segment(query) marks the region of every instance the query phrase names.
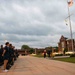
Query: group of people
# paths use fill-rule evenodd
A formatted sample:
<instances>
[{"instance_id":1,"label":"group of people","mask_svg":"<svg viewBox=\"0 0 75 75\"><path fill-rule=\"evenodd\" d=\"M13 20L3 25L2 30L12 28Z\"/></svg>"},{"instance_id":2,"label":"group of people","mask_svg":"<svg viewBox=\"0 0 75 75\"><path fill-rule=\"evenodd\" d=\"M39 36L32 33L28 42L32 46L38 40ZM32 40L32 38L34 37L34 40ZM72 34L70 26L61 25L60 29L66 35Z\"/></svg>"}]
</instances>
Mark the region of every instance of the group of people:
<instances>
[{"instance_id":1,"label":"group of people","mask_svg":"<svg viewBox=\"0 0 75 75\"><path fill-rule=\"evenodd\" d=\"M52 50L47 50L49 51L44 50L43 54L44 52L44 57L45 59L48 54L48 57L51 57L52 53Z\"/></svg>"},{"instance_id":2,"label":"group of people","mask_svg":"<svg viewBox=\"0 0 75 75\"><path fill-rule=\"evenodd\" d=\"M5 46L4 48L2 44L0 50L0 65L4 64L3 65L4 67L3 71L6 72L7 72L9 68L13 65L14 65L14 61L15 61L19 54L18 53L16 49L15 51L15 47L11 44L8 42L7 43L6 41Z\"/></svg>"}]
</instances>

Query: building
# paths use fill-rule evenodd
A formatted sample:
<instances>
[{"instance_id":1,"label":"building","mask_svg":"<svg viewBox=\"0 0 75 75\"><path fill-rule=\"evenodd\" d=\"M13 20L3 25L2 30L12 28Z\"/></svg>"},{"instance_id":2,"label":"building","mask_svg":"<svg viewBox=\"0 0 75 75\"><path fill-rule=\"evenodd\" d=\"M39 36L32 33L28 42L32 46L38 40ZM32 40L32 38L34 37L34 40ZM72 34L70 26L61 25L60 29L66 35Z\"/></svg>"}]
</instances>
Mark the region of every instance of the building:
<instances>
[{"instance_id":1,"label":"building","mask_svg":"<svg viewBox=\"0 0 75 75\"><path fill-rule=\"evenodd\" d=\"M58 43L58 50L59 52L63 52L64 50L69 51L73 51L75 50L75 40L73 38L72 40L65 37L62 35ZM73 50L72 49L72 42L73 40Z\"/></svg>"}]
</instances>

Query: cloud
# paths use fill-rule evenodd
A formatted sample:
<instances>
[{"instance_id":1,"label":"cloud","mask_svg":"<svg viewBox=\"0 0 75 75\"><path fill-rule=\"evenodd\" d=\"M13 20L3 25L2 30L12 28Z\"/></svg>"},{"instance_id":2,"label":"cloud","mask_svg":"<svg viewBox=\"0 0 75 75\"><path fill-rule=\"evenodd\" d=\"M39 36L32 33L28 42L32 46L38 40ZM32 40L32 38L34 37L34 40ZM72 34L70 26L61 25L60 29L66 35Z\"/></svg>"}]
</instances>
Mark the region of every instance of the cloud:
<instances>
[{"instance_id":1,"label":"cloud","mask_svg":"<svg viewBox=\"0 0 75 75\"><path fill-rule=\"evenodd\" d=\"M61 0L0 0L0 42L1 40L0 44L4 44L5 42L4 40L6 39L12 43L18 48L22 48L20 47L24 44L30 45L28 46L33 47L38 47L39 49L39 47L43 48L41 47L52 46L57 46L59 39L61 36L62 35L66 36L66 37L70 38L70 33L69 26L70 25L66 26L65 21L65 19L68 15L67 2L64 0L59 1ZM70 12L74 14L71 16L71 20L73 32L73 36L75 32L74 28L75 20L74 16L75 14L72 12L75 12L74 7L75 6L74 4L71 8L70 6ZM75 39L75 36L74 37Z\"/></svg>"}]
</instances>

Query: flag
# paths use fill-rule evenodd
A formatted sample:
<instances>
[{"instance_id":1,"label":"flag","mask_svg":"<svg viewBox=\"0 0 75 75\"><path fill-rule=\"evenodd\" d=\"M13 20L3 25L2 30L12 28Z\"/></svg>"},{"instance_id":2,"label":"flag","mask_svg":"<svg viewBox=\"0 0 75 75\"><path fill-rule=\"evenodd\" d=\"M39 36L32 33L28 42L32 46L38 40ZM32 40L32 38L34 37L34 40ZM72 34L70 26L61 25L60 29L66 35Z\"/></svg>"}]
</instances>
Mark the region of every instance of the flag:
<instances>
[{"instance_id":1,"label":"flag","mask_svg":"<svg viewBox=\"0 0 75 75\"><path fill-rule=\"evenodd\" d=\"M66 25L68 25L67 20L65 20Z\"/></svg>"},{"instance_id":2,"label":"flag","mask_svg":"<svg viewBox=\"0 0 75 75\"><path fill-rule=\"evenodd\" d=\"M71 7L73 4L73 0L71 0L68 2L68 6Z\"/></svg>"}]
</instances>

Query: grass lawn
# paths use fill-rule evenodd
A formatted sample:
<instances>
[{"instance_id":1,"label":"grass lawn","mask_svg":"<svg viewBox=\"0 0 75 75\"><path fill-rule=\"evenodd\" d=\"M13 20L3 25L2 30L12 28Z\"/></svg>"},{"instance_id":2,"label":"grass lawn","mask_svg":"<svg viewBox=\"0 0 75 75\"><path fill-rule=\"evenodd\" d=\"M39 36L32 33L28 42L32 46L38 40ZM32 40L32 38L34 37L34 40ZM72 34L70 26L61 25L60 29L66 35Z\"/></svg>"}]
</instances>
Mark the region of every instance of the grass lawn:
<instances>
[{"instance_id":1,"label":"grass lawn","mask_svg":"<svg viewBox=\"0 0 75 75\"><path fill-rule=\"evenodd\" d=\"M75 57L70 57L68 58L54 58L54 60L57 60L66 62L75 63Z\"/></svg>"},{"instance_id":2,"label":"grass lawn","mask_svg":"<svg viewBox=\"0 0 75 75\"><path fill-rule=\"evenodd\" d=\"M69 57L67 58L54 58L54 60L62 61L66 62L75 63L75 57ZM40 54L38 55L34 55L34 57L44 58L42 57L44 56Z\"/></svg>"}]
</instances>

